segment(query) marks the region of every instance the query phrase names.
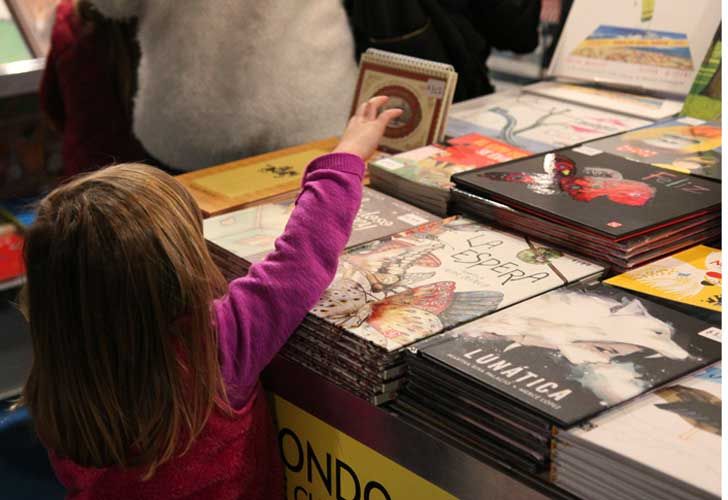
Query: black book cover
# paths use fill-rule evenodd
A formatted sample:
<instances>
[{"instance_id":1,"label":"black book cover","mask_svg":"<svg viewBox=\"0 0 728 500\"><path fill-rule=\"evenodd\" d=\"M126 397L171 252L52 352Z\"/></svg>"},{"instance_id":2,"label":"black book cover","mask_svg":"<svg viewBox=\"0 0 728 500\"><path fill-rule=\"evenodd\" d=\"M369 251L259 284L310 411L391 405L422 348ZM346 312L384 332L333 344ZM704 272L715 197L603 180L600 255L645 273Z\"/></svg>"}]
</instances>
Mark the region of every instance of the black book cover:
<instances>
[{"instance_id":1,"label":"black book cover","mask_svg":"<svg viewBox=\"0 0 728 500\"><path fill-rule=\"evenodd\" d=\"M720 330L709 324L630 293L600 284L592 286L569 287L551 292L467 324L418 344L416 348L426 358L431 358L480 383L488 390L493 390L523 404L564 427L568 427L674 379L719 360L721 356Z\"/></svg>"},{"instance_id":2,"label":"black book cover","mask_svg":"<svg viewBox=\"0 0 728 500\"><path fill-rule=\"evenodd\" d=\"M515 160L505 164L453 175L455 186L527 212L534 213L542 217L574 225L618 239L658 226L675 222L680 219L716 208L720 203L721 196L719 183L637 162L585 147L579 147L528 158Z\"/></svg>"}]
</instances>

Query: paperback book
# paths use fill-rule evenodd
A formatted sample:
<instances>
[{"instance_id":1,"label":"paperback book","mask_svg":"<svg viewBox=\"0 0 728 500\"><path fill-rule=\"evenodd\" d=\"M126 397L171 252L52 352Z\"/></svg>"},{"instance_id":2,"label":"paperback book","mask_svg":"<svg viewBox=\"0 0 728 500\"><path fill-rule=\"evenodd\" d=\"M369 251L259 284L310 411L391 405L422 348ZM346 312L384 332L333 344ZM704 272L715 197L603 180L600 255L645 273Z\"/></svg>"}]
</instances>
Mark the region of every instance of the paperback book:
<instances>
[{"instance_id":1,"label":"paperback book","mask_svg":"<svg viewBox=\"0 0 728 500\"><path fill-rule=\"evenodd\" d=\"M680 116L686 116L706 120L720 120L722 113L721 71L722 49L721 30L720 25L711 45L696 76L689 93L685 100Z\"/></svg>"},{"instance_id":2,"label":"paperback book","mask_svg":"<svg viewBox=\"0 0 728 500\"><path fill-rule=\"evenodd\" d=\"M578 428L559 433L553 453L552 478L555 483L579 496L608 499L624 496L647 499L690 498L721 498L721 401L722 367L719 363L670 384L621 408L603 415Z\"/></svg>"},{"instance_id":3,"label":"paperback book","mask_svg":"<svg viewBox=\"0 0 728 500\"><path fill-rule=\"evenodd\" d=\"M606 280L607 284L677 302L722 313L722 265L721 250L700 245Z\"/></svg>"},{"instance_id":4,"label":"paperback book","mask_svg":"<svg viewBox=\"0 0 728 500\"><path fill-rule=\"evenodd\" d=\"M471 133L478 133L534 153L550 151L649 125L651 121L592 108L529 93L505 92L471 100L453 109L448 123L447 136L459 136Z\"/></svg>"},{"instance_id":5,"label":"paperback book","mask_svg":"<svg viewBox=\"0 0 728 500\"><path fill-rule=\"evenodd\" d=\"M368 164L372 186L437 214L445 215L452 185L450 179L453 174L474 169L499 164L531 154L527 151L476 133L472 133L448 140L447 144L435 144L426 146L375 161Z\"/></svg>"},{"instance_id":6,"label":"paperback book","mask_svg":"<svg viewBox=\"0 0 728 500\"><path fill-rule=\"evenodd\" d=\"M657 123L651 126L592 142L588 146L629 159L680 172L717 180L722 179L722 132L721 123L716 121L708 122L690 117L682 117Z\"/></svg>"},{"instance_id":7,"label":"paperback book","mask_svg":"<svg viewBox=\"0 0 728 500\"><path fill-rule=\"evenodd\" d=\"M218 247L251 264L258 262L274 249L274 242L283 232L295 205L294 199L283 202L261 205L205 219L203 225L205 239ZM347 246L349 248L417 226L440 219L435 216L406 203L369 188L365 187L360 208L353 224L352 233Z\"/></svg>"}]
</instances>

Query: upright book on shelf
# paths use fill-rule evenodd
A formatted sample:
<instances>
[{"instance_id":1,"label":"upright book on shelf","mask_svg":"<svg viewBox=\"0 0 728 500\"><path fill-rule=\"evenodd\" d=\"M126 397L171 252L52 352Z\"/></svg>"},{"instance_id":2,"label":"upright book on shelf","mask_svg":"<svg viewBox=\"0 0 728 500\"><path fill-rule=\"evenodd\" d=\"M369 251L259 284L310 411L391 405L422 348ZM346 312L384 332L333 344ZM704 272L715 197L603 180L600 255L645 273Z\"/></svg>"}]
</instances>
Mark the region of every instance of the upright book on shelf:
<instances>
[{"instance_id":1,"label":"upright book on shelf","mask_svg":"<svg viewBox=\"0 0 728 500\"><path fill-rule=\"evenodd\" d=\"M646 16L643 2L631 0L615 0L608 2L576 1L571 8L549 70L549 76L673 95L682 97L686 95L702 61L709 48L721 18L721 3L716 0L698 0L691 2L679 2L654 0Z\"/></svg>"},{"instance_id":2,"label":"upright book on shelf","mask_svg":"<svg viewBox=\"0 0 728 500\"><path fill-rule=\"evenodd\" d=\"M679 116L686 116L706 120L720 120L722 113L722 84L721 69L722 49L721 28L719 25L712 43L694 80Z\"/></svg>"},{"instance_id":3,"label":"upright book on shelf","mask_svg":"<svg viewBox=\"0 0 728 500\"><path fill-rule=\"evenodd\" d=\"M589 143L588 146L632 160L711 179L718 180L722 179L722 130L720 121L708 122L690 117L681 117L660 122L648 127L624 133Z\"/></svg>"},{"instance_id":4,"label":"upright book on shelf","mask_svg":"<svg viewBox=\"0 0 728 500\"><path fill-rule=\"evenodd\" d=\"M449 110L454 94L457 78L454 68L450 65L370 48L361 56L359 72L351 113L362 103L377 95L387 95L390 99L385 106L403 109L403 114L389 123L379 144L382 149L389 152L401 152L442 141Z\"/></svg>"}]
</instances>

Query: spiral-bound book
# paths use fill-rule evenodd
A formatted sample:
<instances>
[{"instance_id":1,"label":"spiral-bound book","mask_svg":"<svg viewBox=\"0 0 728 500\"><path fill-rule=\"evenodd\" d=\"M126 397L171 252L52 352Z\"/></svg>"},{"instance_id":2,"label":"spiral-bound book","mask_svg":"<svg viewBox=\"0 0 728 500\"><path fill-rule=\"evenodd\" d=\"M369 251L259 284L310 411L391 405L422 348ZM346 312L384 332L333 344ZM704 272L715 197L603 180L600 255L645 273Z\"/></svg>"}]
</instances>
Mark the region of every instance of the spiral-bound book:
<instances>
[{"instance_id":1,"label":"spiral-bound book","mask_svg":"<svg viewBox=\"0 0 728 500\"><path fill-rule=\"evenodd\" d=\"M410 150L443 140L448 112L452 101L457 80L457 74L451 65L431 61L375 49L369 49L361 56L359 74L351 111L352 115L359 105L374 96L385 95L391 97L385 107L403 109L402 115L390 122L380 143L381 148L390 152L400 152Z\"/></svg>"}]
</instances>

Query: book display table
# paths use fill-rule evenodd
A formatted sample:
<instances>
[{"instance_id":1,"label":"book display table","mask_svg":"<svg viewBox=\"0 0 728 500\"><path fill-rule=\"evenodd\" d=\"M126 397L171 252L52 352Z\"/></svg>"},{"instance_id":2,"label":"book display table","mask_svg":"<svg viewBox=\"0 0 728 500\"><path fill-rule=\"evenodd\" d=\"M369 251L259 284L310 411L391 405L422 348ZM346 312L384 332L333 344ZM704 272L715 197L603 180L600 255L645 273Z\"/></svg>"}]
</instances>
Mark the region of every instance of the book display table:
<instances>
[{"instance_id":1,"label":"book display table","mask_svg":"<svg viewBox=\"0 0 728 500\"><path fill-rule=\"evenodd\" d=\"M328 498L345 500L415 499L524 499L575 498L555 488L542 479L507 470L499 466L481 461L453 447L402 421L384 408L376 407L332 384L306 368L278 357L265 372L264 383L272 398L272 406L279 430L279 445L282 450L287 480L287 498L293 500Z\"/></svg>"}]
</instances>

